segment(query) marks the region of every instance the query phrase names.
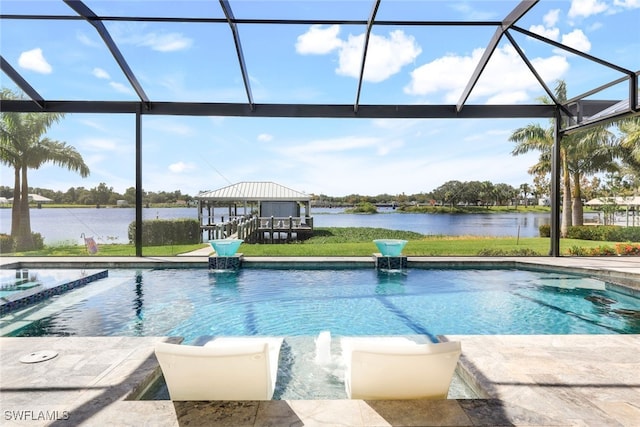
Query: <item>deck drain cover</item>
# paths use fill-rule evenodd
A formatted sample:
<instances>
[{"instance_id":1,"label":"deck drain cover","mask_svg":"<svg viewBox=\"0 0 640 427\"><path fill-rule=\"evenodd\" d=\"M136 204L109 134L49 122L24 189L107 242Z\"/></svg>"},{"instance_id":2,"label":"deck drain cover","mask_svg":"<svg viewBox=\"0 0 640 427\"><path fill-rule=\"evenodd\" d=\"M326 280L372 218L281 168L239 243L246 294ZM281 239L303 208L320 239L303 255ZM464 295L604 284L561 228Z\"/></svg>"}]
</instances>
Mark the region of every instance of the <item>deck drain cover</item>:
<instances>
[{"instance_id":1,"label":"deck drain cover","mask_svg":"<svg viewBox=\"0 0 640 427\"><path fill-rule=\"evenodd\" d=\"M55 351L49 350L44 350L42 351L33 352L24 356L19 359L20 362L28 364L31 363L36 363L46 361L54 358L59 354Z\"/></svg>"}]
</instances>

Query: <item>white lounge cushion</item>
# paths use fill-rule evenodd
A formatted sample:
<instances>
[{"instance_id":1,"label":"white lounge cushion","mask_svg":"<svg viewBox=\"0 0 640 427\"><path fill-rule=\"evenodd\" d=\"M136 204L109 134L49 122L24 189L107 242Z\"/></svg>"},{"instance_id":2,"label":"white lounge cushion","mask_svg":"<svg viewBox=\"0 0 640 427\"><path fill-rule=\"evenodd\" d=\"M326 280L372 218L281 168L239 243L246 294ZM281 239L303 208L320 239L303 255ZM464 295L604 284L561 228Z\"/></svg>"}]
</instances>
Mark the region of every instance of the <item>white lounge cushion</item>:
<instances>
[{"instance_id":1,"label":"white lounge cushion","mask_svg":"<svg viewBox=\"0 0 640 427\"><path fill-rule=\"evenodd\" d=\"M271 400L275 387L280 347L284 339L269 337L225 337L216 339L202 346L195 346L160 343L156 344L155 352L159 362L172 400L176 401L193 400Z\"/></svg>"},{"instance_id":2,"label":"white lounge cushion","mask_svg":"<svg viewBox=\"0 0 640 427\"><path fill-rule=\"evenodd\" d=\"M356 338L345 338L341 340L345 365L345 389L349 398L358 399L445 399L461 352L461 342L430 343L420 344L403 337L358 337Z\"/></svg>"}]
</instances>

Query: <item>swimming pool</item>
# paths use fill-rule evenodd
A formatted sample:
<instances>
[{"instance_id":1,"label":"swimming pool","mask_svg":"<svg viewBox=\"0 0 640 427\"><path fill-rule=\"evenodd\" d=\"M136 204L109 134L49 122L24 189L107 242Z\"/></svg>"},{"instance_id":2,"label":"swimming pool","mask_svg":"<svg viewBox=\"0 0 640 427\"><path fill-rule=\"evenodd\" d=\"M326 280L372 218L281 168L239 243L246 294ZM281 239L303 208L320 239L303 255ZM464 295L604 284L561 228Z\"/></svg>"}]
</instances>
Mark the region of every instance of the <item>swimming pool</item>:
<instances>
[{"instance_id":1,"label":"swimming pool","mask_svg":"<svg viewBox=\"0 0 640 427\"><path fill-rule=\"evenodd\" d=\"M353 335L406 335L434 339L437 335L510 334L613 334L640 333L640 321L623 310L640 310L640 300L600 280L566 273L509 269L410 269L404 272L388 273L365 268L353 269L275 269L245 268L231 273L211 273L205 268L189 269L111 269L108 277L39 304L0 318L1 334L15 336L183 336L186 344L201 344L218 335L277 335L286 337L281 352L275 399L346 399L338 336ZM449 398L473 398L477 396L460 377L454 375ZM168 393L161 379L146 395L146 399L168 399ZM315 339L322 331L329 331L334 338L329 349L319 349ZM329 350L330 357L326 363L318 363L317 356L321 350Z\"/></svg>"},{"instance_id":2,"label":"swimming pool","mask_svg":"<svg viewBox=\"0 0 640 427\"><path fill-rule=\"evenodd\" d=\"M411 269L401 273L389 273L368 269L307 269L289 270L244 268L236 272L212 273L205 269L109 270L109 276L81 290L56 298L54 308L51 301L42 303L44 314L17 328L10 328L11 319L1 318L3 335L24 336L58 335L103 336L183 336L186 344L215 335L257 335L316 336L322 331L330 331L334 336L357 335L427 335L433 339L440 334L583 334L640 333L640 319L632 315L640 309L639 299L597 279L559 272L506 269Z\"/></svg>"}]
</instances>

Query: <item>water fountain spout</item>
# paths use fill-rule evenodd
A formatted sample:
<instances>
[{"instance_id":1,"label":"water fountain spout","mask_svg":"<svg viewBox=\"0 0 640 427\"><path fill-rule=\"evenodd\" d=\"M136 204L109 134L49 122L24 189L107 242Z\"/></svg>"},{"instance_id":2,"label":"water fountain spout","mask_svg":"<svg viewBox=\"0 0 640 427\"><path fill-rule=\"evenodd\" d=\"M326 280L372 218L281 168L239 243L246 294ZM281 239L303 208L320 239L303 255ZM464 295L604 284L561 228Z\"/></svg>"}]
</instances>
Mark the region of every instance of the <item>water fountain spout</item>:
<instances>
[{"instance_id":1,"label":"water fountain spout","mask_svg":"<svg viewBox=\"0 0 640 427\"><path fill-rule=\"evenodd\" d=\"M316 347L316 351L315 362L317 365L324 366L328 365L332 363L331 350L331 336L330 331L322 331L315 340Z\"/></svg>"}]
</instances>

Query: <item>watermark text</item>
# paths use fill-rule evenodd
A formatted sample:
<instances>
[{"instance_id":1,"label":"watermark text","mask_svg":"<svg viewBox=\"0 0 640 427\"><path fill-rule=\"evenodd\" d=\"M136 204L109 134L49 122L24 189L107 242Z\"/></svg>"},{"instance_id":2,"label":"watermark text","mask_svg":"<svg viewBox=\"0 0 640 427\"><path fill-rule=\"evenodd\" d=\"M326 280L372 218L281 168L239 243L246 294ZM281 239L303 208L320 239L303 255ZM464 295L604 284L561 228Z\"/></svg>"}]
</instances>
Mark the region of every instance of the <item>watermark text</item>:
<instances>
[{"instance_id":1,"label":"watermark text","mask_svg":"<svg viewBox=\"0 0 640 427\"><path fill-rule=\"evenodd\" d=\"M53 421L70 420L70 412L65 410L4 410L2 415L5 421Z\"/></svg>"}]
</instances>

